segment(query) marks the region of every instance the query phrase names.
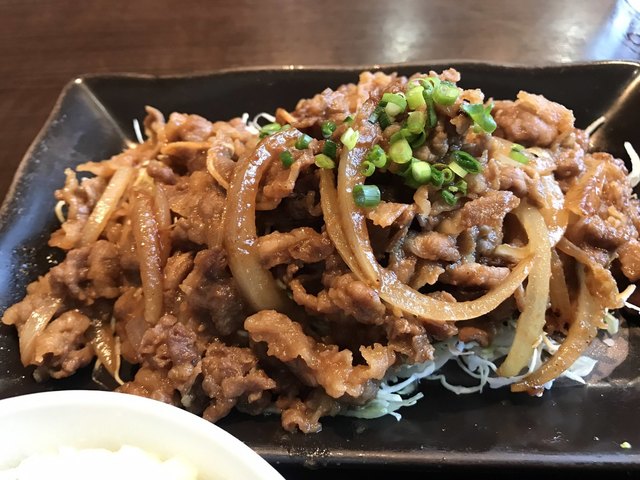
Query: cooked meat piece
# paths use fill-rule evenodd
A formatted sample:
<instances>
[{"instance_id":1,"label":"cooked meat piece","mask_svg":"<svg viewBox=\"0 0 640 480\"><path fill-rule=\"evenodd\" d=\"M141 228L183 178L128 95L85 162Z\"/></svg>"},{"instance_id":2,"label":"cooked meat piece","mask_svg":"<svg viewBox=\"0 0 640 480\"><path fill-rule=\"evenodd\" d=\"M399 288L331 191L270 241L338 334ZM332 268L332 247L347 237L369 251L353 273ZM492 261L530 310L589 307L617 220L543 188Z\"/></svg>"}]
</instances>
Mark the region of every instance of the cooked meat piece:
<instances>
[{"instance_id":1,"label":"cooked meat piece","mask_svg":"<svg viewBox=\"0 0 640 480\"><path fill-rule=\"evenodd\" d=\"M422 363L432 359L434 350L426 330L424 326L421 322L409 320L402 317L393 317L386 319L385 324L389 345L396 353L404 355L410 363Z\"/></svg>"},{"instance_id":2,"label":"cooked meat piece","mask_svg":"<svg viewBox=\"0 0 640 480\"><path fill-rule=\"evenodd\" d=\"M325 259L333 252L334 248L326 233L320 234L308 227L301 227L286 233L274 232L259 238L257 242L257 246L261 261L264 267L269 269L277 265L290 263L296 259L305 263L313 263L321 261Z\"/></svg>"},{"instance_id":3,"label":"cooked meat piece","mask_svg":"<svg viewBox=\"0 0 640 480\"><path fill-rule=\"evenodd\" d=\"M56 199L64 201L67 207L66 221L61 225L60 229L53 233L49 241L50 246L61 248L65 250L70 250L78 245L82 237L82 233L89 217L93 209L103 192L107 182L103 177L86 178L78 182L76 175L71 169L65 170L66 180L64 188L55 192Z\"/></svg>"},{"instance_id":4,"label":"cooked meat piece","mask_svg":"<svg viewBox=\"0 0 640 480\"><path fill-rule=\"evenodd\" d=\"M362 346L359 351L366 364L353 366L353 353L348 350L339 350L337 346L319 343L304 334L300 325L292 321L286 316L273 311L265 310L248 317L245 322L245 327L253 341L268 343L268 355L273 356L284 362L297 362L301 379L311 386L322 386L328 395L334 398L339 398L346 394L354 398L361 396L365 391L368 382L382 379L387 370L395 362L395 354L388 348L378 344L368 347Z\"/></svg>"},{"instance_id":5,"label":"cooked meat piece","mask_svg":"<svg viewBox=\"0 0 640 480\"><path fill-rule=\"evenodd\" d=\"M458 286L471 287L480 287L488 289L492 288L498 285L507 277L510 272L509 268L488 266L476 263L453 265L446 268L445 272L439 278L442 282Z\"/></svg>"},{"instance_id":6,"label":"cooked meat piece","mask_svg":"<svg viewBox=\"0 0 640 480\"><path fill-rule=\"evenodd\" d=\"M42 377L43 373L54 378L63 378L74 374L78 369L87 365L95 357L92 347L88 344L87 331L91 323L89 318L77 311L72 310L64 313L52 321L35 340L35 359L33 364L38 366L38 376Z\"/></svg>"},{"instance_id":7,"label":"cooked meat piece","mask_svg":"<svg viewBox=\"0 0 640 480\"><path fill-rule=\"evenodd\" d=\"M179 403L179 397L171 381L167 378L167 374L166 370L156 369L143 365L136 373L134 380L126 383L116 389L116 391L149 398L177 406Z\"/></svg>"},{"instance_id":8,"label":"cooked meat piece","mask_svg":"<svg viewBox=\"0 0 640 480\"><path fill-rule=\"evenodd\" d=\"M548 147L564 135L573 131L574 118L573 113L562 105L548 100L542 96L520 91L515 102L507 101L496 101L494 109L492 113L499 128L494 134L527 147L531 146Z\"/></svg>"},{"instance_id":9,"label":"cooked meat piece","mask_svg":"<svg viewBox=\"0 0 640 480\"><path fill-rule=\"evenodd\" d=\"M235 282L226 270L226 256L222 248L199 251L194 260L194 268L179 287L186 296L189 306L209 318L216 334L225 336L234 333L241 327L246 314L247 308L244 300L237 288Z\"/></svg>"},{"instance_id":10,"label":"cooked meat piece","mask_svg":"<svg viewBox=\"0 0 640 480\"><path fill-rule=\"evenodd\" d=\"M427 285L433 285L437 282L439 277L445 270L438 263L431 261L419 260L416 266L415 272L409 283L411 287L417 290Z\"/></svg>"},{"instance_id":11,"label":"cooked meat piece","mask_svg":"<svg viewBox=\"0 0 640 480\"><path fill-rule=\"evenodd\" d=\"M464 230L473 226L486 225L496 227L500 227L507 213L508 213L519 205L520 201L514 194L508 191L492 191L483 196L468 202L461 208L440 223L438 229L441 233L448 234L458 234Z\"/></svg>"},{"instance_id":12,"label":"cooked meat piece","mask_svg":"<svg viewBox=\"0 0 640 480\"><path fill-rule=\"evenodd\" d=\"M294 158L293 164L289 167L285 167L281 161L276 161L272 162L263 178L262 187L259 191L257 196L256 205L256 210L273 210L281 203L283 199L291 196L299 176L311 167L315 163L314 152L308 149L293 152Z\"/></svg>"},{"instance_id":13,"label":"cooked meat piece","mask_svg":"<svg viewBox=\"0 0 640 480\"><path fill-rule=\"evenodd\" d=\"M121 276L121 269L119 259L119 252L117 246L105 240L100 240L91 245L72 250L68 253L64 261L51 269L50 274L51 287L55 295L62 297L68 295L77 300L89 305L98 298L115 298L120 294Z\"/></svg>"},{"instance_id":14,"label":"cooked meat piece","mask_svg":"<svg viewBox=\"0 0 640 480\"><path fill-rule=\"evenodd\" d=\"M228 414L242 396L249 403L258 402L270 390L275 388L276 384L258 365L258 360L253 352L249 349L229 346L214 340L210 345L202 361L202 389L211 400L203 415L205 419L214 422Z\"/></svg>"},{"instance_id":15,"label":"cooked meat piece","mask_svg":"<svg viewBox=\"0 0 640 480\"><path fill-rule=\"evenodd\" d=\"M175 174L171 168L165 164L159 161L155 160L150 160L146 168L148 174L154 179L159 182L164 184L173 185L177 182L177 178Z\"/></svg>"},{"instance_id":16,"label":"cooked meat piece","mask_svg":"<svg viewBox=\"0 0 640 480\"><path fill-rule=\"evenodd\" d=\"M385 228L390 226L404 214L409 209L413 208L413 206L408 204L388 202L381 201L376 207L367 211L367 217L376 225Z\"/></svg>"},{"instance_id":17,"label":"cooked meat piece","mask_svg":"<svg viewBox=\"0 0 640 480\"><path fill-rule=\"evenodd\" d=\"M460 259L460 253L457 247L455 238L451 236L435 232L424 232L416 235L408 235L405 241L405 249L418 257L426 260L454 262Z\"/></svg>"},{"instance_id":18,"label":"cooked meat piece","mask_svg":"<svg viewBox=\"0 0 640 480\"><path fill-rule=\"evenodd\" d=\"M177 142L181 141L192 142L201 142L207 140L212 134L212 123L206 119L197 115L187 115L179 113L172 113L164 129L167 142Z\"/></svg>"},{"instance_id":19,"label":"cooked meat piece","mask_svg":"<svg viewBox=\"0 0 640 480\"><path fill-rule=\"evenodd\" d=\"M621 264L623 273L630 281L634 282L640 279L640 243L635 240L622 244L617 250Z\"/></svg>"},{"instance_id":20,"label":"cooked meat piece","mask_svg":"<svg viewBox=\"0 0 640 480\"><path fill-rule=\"evenodd\" d=\"M281 415L283 428L287 431L292 432L299 430L304 433L316 433L320 431L322 427L319 421L321 417L336 415L342 408L341 404L329 396L321 388L316 388L311 393L308 398L304 401L297 398L290 399L281 397L277 402L277 406L282 409Z\"/></svg>"},{"instance_id":21,"label":"cooked meat piece","mask_svg":"<svg viewBox=\"0 0 640 480\"><path fill-rule=\"evenodd\" d=\"M334 305L347 314L352 316L357 320L362 323L378 325L384 322L385 307L380 300L378 294L364 283L356 279L355 275L351 274L346 274L333 280L328 291L328 297Z\"/></svg>"}]
</instances>

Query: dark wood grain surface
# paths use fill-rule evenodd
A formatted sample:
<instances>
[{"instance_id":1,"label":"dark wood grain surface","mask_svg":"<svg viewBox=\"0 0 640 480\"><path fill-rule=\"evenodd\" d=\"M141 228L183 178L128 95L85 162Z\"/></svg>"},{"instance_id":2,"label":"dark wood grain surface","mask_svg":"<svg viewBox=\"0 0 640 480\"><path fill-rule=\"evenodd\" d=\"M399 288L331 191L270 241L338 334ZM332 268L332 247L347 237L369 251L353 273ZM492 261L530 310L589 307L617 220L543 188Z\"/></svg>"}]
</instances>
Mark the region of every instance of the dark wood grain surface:
<instances>
[{"instance_id":1,"label":"dark wood grain surface","mask_svg":"<svg viewBox=\"0 0 640 480\"><path fill-rule=\"evenodd\" d=\"M133 72L157 74L182 74L242 66L277 65L377 64L442 59L469 59L504 63L538 64L603 59L638 59L638 37L625 30L631 21L627 14L615 15L627 8L623 0L461 0L396 0L284 0L280 1L254 0L143 0L133 1L111 0L0 0L0 199L4 197L21 158L45 120L63 86L78 74L106 72ZM288 478L319 478L329 473L287 471Z\"/></svg>"},{"instance_id":2,"label":"dark wood grain surface","mask_svg":"<svg viewBox=\"0 0 640 480\"><path fill-rule=\"evenodd\" d=\"M634 58L636 53L626 45L623 33L612 30L616 2L612 0L463 0L459 1L387 0L283 0L279 1L251 0L114 0L87 1L65 0L0 0L0 199L4 196L20 159L37 133L65 83L79 74L103 72L135 72L160 74L208 71L228 67L264 65L371 64L439 59L472 59L496 62L535 63L567 62L603 58Z\"/></svg>"}]
</instances>

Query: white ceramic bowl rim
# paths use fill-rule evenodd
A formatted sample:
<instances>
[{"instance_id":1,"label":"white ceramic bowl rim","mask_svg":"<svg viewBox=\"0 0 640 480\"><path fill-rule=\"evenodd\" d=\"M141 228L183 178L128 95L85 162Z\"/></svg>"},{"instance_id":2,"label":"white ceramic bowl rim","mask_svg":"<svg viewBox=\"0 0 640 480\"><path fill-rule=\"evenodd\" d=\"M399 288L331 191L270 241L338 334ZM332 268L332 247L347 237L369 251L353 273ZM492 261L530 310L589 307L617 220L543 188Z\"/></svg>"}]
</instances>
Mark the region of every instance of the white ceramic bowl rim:
<instances>
[{"instance_id":1,"label":"white ceramic bowl rim","mask_svg":"<svg viewBox=\"0 0 640 480\"><path fill-rule=\"evenodd\" d=\"M221 428L191 413L155 400L114 392L73 390L31 394L0 400L0 469L11 466L26 456L42 450L65 446L81 448L95 448L100 447L114 449L123 444L137 446L165 457L178 455L193 464L205 479L214 478L250 478L276 480L283 480L282 476L267 462L244 443Z\"/></svg>"}]
</instances>

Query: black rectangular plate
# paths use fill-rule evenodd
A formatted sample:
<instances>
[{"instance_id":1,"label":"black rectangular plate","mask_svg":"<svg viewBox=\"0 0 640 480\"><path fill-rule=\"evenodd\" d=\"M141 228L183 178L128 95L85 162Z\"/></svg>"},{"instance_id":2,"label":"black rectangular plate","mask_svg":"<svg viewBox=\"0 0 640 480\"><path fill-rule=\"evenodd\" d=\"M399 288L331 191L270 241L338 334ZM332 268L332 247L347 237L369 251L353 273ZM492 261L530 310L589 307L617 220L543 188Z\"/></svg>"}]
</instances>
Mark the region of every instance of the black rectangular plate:
<instances>
[{"instance_id":1,"label":"black rectangular plate","mask_svg":"<svg viewBox=\"0 0 640 480\"><path fill-rule=\"evenodd\" d=\"M414 407L403 409L401 422L389 417L369 421L345 418L324 419L322 433L312 435L284 433L276 416L259 418L235 413L219 422L223 428L240 438L273 463L314 466L371 466L420 469L448 466L518 467L543 466L639 468L640 464L640 388L637 379L640 368L638 328L632 325L629 357L608 379L587 387L559 388L537 398L490 390L481 395L457 396L430 382L422 386L426 397ZM46 240L56 225L53 192L64 183L63 170L89 160L101 160L119 152L133 136L132 119L143 119L145 105L152 105L166 113L174 111L199 114L213 120L223 120L249 112L273 111L278 106L292 109L299 99L340 84L357 81L358 72L368 67L332 68L264 68L218 72L206 75L158 78L138 75L84 76L67 85L44 128L27 152L0 212L0 313L24 295L26 284L47 271L61 255L46 246ZM596 146L624 159L623 141L629 141L640 147L640 63L612 62L539 67L527 67L453 62L449 63L386 66L381 69L405 74L454 67L462 72L462 86L479 88L496 99L513 98L520 89L542 94L573 109L579 128L604 114L608 120L593 138ZM0 330L0 398L46 390L95 388L86 369L70 379L37 384L19 362L15 330L2 326ZM625 451L618 445L627 440L634 448Z\"/></svg>"}]
</instances>

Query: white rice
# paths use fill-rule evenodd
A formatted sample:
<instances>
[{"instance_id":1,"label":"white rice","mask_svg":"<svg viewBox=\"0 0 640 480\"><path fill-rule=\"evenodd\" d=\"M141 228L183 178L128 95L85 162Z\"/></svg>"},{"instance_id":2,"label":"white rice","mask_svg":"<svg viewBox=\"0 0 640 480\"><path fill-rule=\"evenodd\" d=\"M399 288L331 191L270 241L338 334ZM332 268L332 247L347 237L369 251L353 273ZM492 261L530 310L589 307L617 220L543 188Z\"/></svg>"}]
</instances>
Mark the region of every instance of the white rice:
<instances>
[{"instance_id":1,"label":"white rice","mask_svg":"<svg viewBox=\"0 0 640 480\"><path fill-rule=\"evenodd\" d=\"M197 480L197 472L194 467L176 457L164 461L157 457L139 448L131 446L123 446L117 451L112 451L105 449L78 449L67 447L62 447L56 452L35 454L26 458L16 467L8 470L0 471L0 480L84 480L88 478L92 480L125 480L142 479L165 480Z\"/></svg>"}]
</instances>

